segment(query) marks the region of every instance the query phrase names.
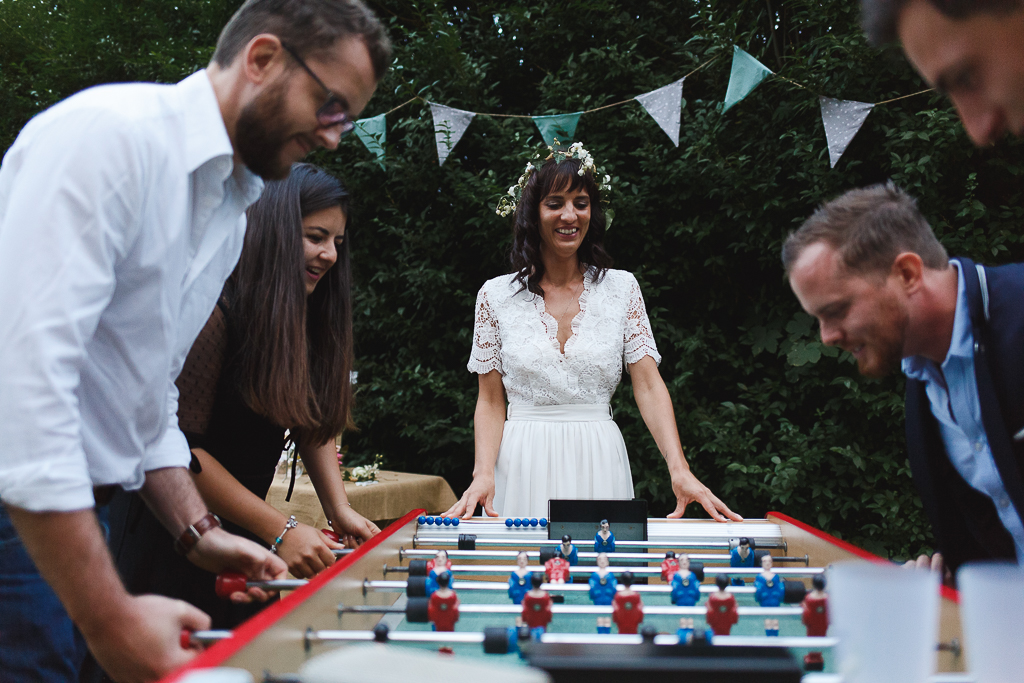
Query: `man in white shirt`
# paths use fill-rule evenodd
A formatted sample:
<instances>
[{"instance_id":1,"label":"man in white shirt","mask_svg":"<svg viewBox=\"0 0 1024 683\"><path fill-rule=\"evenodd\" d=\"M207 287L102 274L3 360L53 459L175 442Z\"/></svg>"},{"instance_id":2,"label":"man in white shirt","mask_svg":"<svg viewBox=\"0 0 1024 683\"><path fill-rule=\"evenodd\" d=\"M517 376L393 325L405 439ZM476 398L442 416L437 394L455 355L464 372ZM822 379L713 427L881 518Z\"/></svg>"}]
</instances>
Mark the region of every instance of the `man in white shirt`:
<instances>
[{"instance_id":1,"label":"man in white shirt","mask_svg":"<svg viewBox=\"0 0 1024 683\"><path fill-rule=\"evenodd\" d=\"M0 168L0 490L0 676L4 681L73 679L84 653L75 653L68 614L101 666L117 681L154 680L195 655L179 646L181 628L206 629L208 617L185 603L154 596L128 596L118 578L93 509L101 494L115 486L138 489L193 563L215 572L231 567L258 579L284 576L286 564L260 546L224 532L203 503L188 474L189 448L177 425L175 377L240 254L245 230L244 209L260 195L261 180L286 176L292 163L319 146L333 150L371 97L389 61L390 48L379 21L357 0L247 0L222 32L211 66L176 85L133 84L98 87L76 95L33 118L9 149ZM255 589L235 600L267 599Z\"/></svg>"}]
</instances>

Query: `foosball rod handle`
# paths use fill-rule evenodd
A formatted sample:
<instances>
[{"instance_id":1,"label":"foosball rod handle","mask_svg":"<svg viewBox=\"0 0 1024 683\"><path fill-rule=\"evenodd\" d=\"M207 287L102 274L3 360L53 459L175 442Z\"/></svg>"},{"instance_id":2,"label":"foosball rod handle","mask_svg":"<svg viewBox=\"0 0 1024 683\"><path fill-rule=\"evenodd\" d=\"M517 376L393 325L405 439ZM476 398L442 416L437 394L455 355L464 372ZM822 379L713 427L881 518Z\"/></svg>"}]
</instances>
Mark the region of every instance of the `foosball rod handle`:
<instances>
[{"instance_id":1,"label":"foosball rod handle","mask_svg":"<svg viewBox=\"0 0 1024 683\"><path fill-rule=\"evenodd\" d=\"M243 574L235 572L225 572L217 575L215 582L215 591L217 596L222 599L229 599L232 594L240 592L244 593L250 588L258 588L268 591L291 590L303 587L309 583L307 579L285 579L256 581L250 580Z\"/></svg>"},{"instance_id":2,"label":"foosball rod handle","mask_svg":"<svg viewBox=\"0 0 1024 683\"><path fill-rule=\"evenodd\" d=\"M181 629L179 644L184 649L191 649L197 646L206 646L232 637L232 632L228 630L216 630L194 631L187 629Z\"/></svg>"}]
</instances>

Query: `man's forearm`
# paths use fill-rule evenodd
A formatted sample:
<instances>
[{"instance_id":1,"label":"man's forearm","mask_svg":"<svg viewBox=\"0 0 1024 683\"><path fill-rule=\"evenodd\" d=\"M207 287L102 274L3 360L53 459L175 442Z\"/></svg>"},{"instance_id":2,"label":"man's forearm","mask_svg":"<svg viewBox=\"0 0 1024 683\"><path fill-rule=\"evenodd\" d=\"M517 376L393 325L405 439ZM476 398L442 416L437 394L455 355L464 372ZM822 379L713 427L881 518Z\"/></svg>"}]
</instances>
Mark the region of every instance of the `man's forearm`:
<instances>
[{"instance_id":1,"label":"man's forearm","mask_svg":"<svg viewBox=\"0 0 1024 683\"><path fill-rule=\"evenodd\" d=\"M158 519L174 538L178 538L188 526L194 524L207 514L208 509L201 497L187 469L182 467L174 467L147 471L144 485L139 493Z\"/></svg>"},{"instance_id":2,"label":"man's forearm","mask_svg":"<svg viewBox=\"0 0 1024 683\"><path fill-rule=\"evenodd\" d=\"M100 630L126 608L129 598L115 568L93 509L70 512L32 512L14 507L7 507L8 513L26 549L42 575L63 603L69 615L87 637Z\"/></svg>"}]
</instances>

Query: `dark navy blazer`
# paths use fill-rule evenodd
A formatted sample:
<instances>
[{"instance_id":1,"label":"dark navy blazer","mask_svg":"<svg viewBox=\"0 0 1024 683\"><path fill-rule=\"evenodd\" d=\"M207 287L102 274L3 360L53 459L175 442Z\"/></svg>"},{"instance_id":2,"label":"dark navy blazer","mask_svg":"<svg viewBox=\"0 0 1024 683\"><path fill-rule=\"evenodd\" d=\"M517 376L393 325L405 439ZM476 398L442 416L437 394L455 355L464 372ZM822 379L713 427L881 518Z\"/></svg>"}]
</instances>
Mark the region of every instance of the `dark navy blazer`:
<instances>
[{"instance_id":1,"label":"dark navy blazer","mask_svg":"<svg viewBox=\"0 0 1024 683\"><path fill-rule=\"evenodd\" d=\"M970 259L959 258L965 283L975 347L975 370L983 422L991 451L1008 496L1018 512L1024 518L1024 441L1012 438L1024 427L1024 263L984 268L981 276ZM906 390L906 431L909 460L914 480L933 528L938 547L953 573L964 562L981 559L1016 559L1015 542L1002 524L991 499L969 486L956 470L947 455L937 421L932 413L924 382L908 379Z\"/></svg>"}]
</instances>

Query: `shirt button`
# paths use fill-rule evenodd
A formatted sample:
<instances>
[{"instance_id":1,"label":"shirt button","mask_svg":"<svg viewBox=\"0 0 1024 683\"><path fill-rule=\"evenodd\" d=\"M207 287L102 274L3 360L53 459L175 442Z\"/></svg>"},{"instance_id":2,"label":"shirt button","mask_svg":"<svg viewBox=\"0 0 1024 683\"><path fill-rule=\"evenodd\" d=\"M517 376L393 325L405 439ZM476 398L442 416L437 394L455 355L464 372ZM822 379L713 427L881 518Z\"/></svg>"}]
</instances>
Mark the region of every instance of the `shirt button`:
<instances>
[{"instance_id":1,"label":"shirt button","mask_svg":"<svg viewBox=\"0 0 1024 683\"><path fill-rule=\"evenodd\" d=\"M983 443L980 441L976 442L975 441L974 448L977 453L978 452L982 451L983 447Z\"/></svg>"}]
</instances>

